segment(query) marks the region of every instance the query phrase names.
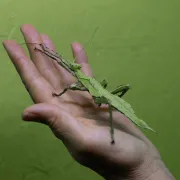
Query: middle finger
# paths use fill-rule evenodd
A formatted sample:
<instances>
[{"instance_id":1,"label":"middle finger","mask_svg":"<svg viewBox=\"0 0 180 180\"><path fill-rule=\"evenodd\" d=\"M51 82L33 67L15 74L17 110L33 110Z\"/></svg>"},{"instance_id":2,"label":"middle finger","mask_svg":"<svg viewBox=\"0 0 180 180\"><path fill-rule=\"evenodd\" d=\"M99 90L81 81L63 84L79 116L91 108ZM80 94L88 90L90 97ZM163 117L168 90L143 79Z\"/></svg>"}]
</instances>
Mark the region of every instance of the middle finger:
<instances>
[{"instance_id":1,"label":"middle finger","mask_svg":"<svg viewBox=\"0 0 180 180\"><path fill-rule=\"evenodd\" d=\"M57 72L58 70L58 74L59 78L57 78L60 83L61 80L61 84L62 88L75 82L75 78L68 72L56 62L56 61L49 57L49 58L47 57L49 60L50 61L54 64L53 65L56 69ZM43 34L42 33L41 37L44 44L49 50L53 51L53 53L56 52L55 46L54 45L52 41L47 35Z\"/></svg>"},{"instance_id":2,"label":"middle finger","mask_svg":"<svg viewBox=\"0 0 180 180\"><path fill-rule=\"evenodd\" d=\"M37 31L32 25L23 25L21 28L23 35L30 53L31 58L36 67L44 78L51 84L54 89L59 89L62 83L61 82L59 79L59 73L58 71L51 60L50 59L50 58L38 51L35 51L34 48L38 46L36 45L39 44L43 43L43 40L41 36Z\"/></svg>"}]
</instances>

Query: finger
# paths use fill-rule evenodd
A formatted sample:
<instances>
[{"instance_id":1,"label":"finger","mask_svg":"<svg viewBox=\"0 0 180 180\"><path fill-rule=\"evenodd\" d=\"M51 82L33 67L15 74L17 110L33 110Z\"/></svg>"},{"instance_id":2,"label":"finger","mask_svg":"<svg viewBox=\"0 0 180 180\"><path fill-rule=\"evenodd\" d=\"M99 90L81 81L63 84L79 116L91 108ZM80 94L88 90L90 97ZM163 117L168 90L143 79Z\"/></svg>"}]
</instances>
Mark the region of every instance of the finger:
<instances>
[{"instance_id":1,"label":"finger","mask_svg":"<svg viewBox=\"0 0 180 180\"><path fill-rule=\"evenodd\" d=\"M52 61L48 56L39 51L35 51L34 48L37 47L37 44L41 44L43 41L42 37L41 36L35 28L31 25L26 24L22 26L21 25L21 30L28 47L30 54L32 60L39 71L44 78L55 88L57 88L59 85L59 74ZM47 40L46 43L48 43ZM31 44L32 42L34 44ZM31 43L29 43L30 41Z\"/></svg>"},{"instance_id":2,"label":"finger","mask_svg":"<svg viewBox=\"0 0 180 180\"><path fill-rule=\"evenodd\" d=\"M64 111L57 106L55 105L51 105L43 103L41 104L37 104L27 108L28 109L25 109L22 116L23 120L28 121L37 122L48 125L56 136L65 142L71 143L72 146L73 144L74 143L79 143L80 140L81 142L81 136L80 131L81 133L81 127L77 120L75 118L65 111Z\"/></svg>"},{"instance_id":3,"label":"finger","mask_svg":"<svg viewBox=\"0 0 180 180\"><path fill-rule=\"evenodd\" d=\"M49 61L51 61L53 65L54 68L56 68L56 73L57 75L56 80L59 82L61 82L60 86L64 86L63 87L67 85L68 83L68 85L73 83L74 81L75 83L75 77L74 79L70 73L69 75L69 72L62 67L55 61L51 58L49 58ZM56 51L55 47L53 43L49 37L47 35L43 34L44 35L41 35L43 42L48 49L49 47L49 49L54 51L55 53Z\"/></svg>"},{"instance_id":4,"label":"finger","mask_svg":"<svg viewBox=\"0 0 180 180\"><path fill-rule=\"evenodd\" d=\"M43 58L38 54L41 54L37 52L39 51L34 51L34 48L38 46L37 45L41 44L42 42L41 36L40 35L36 29L30 24L25 24L21 26L20 29L24 38L25 42L27 43L27 47L30 53L31 58L33 61L36 57Z\"/></svg>"},{"instance_id":5,"label":"finger","mask_svg":"<svg viewBox=\"0 0 180 180\"><path fill-rule=\"evenodd\" d=\"M27 57L24 51L15 41L9 40L3 42L4 47L8 54L11 60L18 72L21 78L23 83L24 83L26 88L30 94L32 98L35 102L47 102L49 101L51 97L50 93L52 93L51 87L49 83L43 78L37 69L34 65L32 61Z\"/></svg>"},{"instance_id":6,"label":"finger","mask_svg":"<svg viewBox=\"0 0 180 180\"><path fill-rule=\"evenodd\" d=\"M41 34L41 38L46 47L47 47L51 50L55 52L56 50L56 49L53 43L49 37L49 36L45 34Z\"/></svg>"},{"instance_id":7,"label":"finger","mask_svg":"<svg viewBox=\"0 0 180 180\"><path fill-rule=\"evenodd\" d=\"M83 49L82 45L76 42L72 43L72 47L71 45L72 49L73 55L76 60L76 63L78 63L82 65L82 71L88 76L93 76L93 74L89 64L88 63L88 58L86 54L84 49Z\"/></svg>"},{"instance_id":8,"label":"finger","mask_svg":"<svg viewBox=\"0 0 180 180\"><path fill-rule=\"evenodd\" d=\"M63 71L66 71L58 65L53 59L47 56L46 59L48 59L48 61L52 63L51 66L50 68L49 66L49 72L54 72L50 74L52 75L50 76L49 77L47 73L45 76L47 75L47 77L54 88L55 89L60 91L63 88L66 81L65 80L63 77L65 75L62 73L68 73ZM45 34L41 34L41 37L44 44L49 50L51 50L55 52L56 50L56 49L53 43L49 37Z\"/></svg>"}]
</instances>

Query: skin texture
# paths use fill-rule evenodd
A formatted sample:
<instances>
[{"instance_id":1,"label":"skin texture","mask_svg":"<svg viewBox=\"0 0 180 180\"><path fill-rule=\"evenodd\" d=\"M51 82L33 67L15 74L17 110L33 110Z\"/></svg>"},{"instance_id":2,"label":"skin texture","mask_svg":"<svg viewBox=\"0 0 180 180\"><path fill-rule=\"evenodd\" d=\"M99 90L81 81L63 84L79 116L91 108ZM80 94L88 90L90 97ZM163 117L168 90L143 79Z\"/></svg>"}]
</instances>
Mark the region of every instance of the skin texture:
<instances>
[{"instance_id":1,"label":"skin texture","mask_svg":"<svg viewBox=\"0 0 180 180\"><path fill-rule=\"evenodd\" d=\"M115 131L115 138L116 142L114 145L110 145L109 122L109 114L107 106L98 107L94 103L92 98L87 92L69 91L61 97L53 97L52 92L58 93L62 91L65 86L72 84L76 80L70 74L47 56L38 51L34 51L34 48L40 46L37 44L27 44L28 49L29 51L30 57L28 57L22 47L18 43L13 40L8 40L3 42L4 47L21 78L26 88L35 104L32 106L24 110L22 117L25 121L29 121L38 122L49 126L55 136L63 142L69 152L74 158L78 162L83 165L90 168L98 173L106 179L136 179L140 180L151 179L174 179L162 161L159 153L154 146L134 124L119 112L113 112L113 119ZM21 31L25 39L26 43L32 42L41 43L43 42L47 47L55 51L55 48L52 42L46 34L40 34L32 25L26 24L21 26ZM88 62L88 58L84 50L82 51L82 46L78 43L72 43L72 51L75 58L76 55L76 63L82 64L82 71L89 76L94 76Z\"/></svg>"}]
</instances>

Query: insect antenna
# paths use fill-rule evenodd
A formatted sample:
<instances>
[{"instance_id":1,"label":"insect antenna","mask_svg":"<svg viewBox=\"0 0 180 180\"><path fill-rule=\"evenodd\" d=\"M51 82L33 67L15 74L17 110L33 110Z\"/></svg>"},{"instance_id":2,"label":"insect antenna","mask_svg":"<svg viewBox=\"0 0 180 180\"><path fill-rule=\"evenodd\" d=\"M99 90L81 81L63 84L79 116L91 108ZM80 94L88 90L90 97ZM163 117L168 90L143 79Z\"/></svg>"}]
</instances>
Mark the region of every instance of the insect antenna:
<instances>
[{"instance_id":1,"label":"insect antenna","mask_svg":"<svg viewBox=\"0 0 180 180\"><path fill-rule=\"evenodd\" d=\"M82 49L78 52L79 54L86 48L84 47L90 43L91 40L92 42L92 40L97 32L97 31L99 28L99 26L97 26L94 31L91 37L85 44ZM77 54L73 60L73 62L75 62L77 58Z\"/></svg>"}]
</instances>

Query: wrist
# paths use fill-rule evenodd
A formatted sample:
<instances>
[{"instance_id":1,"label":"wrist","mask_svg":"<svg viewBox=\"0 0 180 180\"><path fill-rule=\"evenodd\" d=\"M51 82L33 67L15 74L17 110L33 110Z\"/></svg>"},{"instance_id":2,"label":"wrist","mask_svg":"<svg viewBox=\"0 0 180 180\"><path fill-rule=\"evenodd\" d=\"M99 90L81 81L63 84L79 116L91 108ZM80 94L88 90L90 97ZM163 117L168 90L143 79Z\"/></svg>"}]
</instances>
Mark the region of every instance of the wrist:
<instances>
[{"instance_id":1,"label":"wrist","mask_svg":"<svg viewBox=\"0 0 180 180\"><path fill-rule=\"evenodd\" d=\"M152 162L147 163L147 162L140 166L138 167L132 169L134 170L130 170L129 173L125 174L127 175L126 177L122 177L122 175L120 174L113 177L111 176L104 179L113 180L158 180L175 180L175 179L166 167L162 161L163 160L157 159L159 160L155 160Z\"/></svg>"},{"instance_id":2,"label":"wrist","mask_svg":"<svg viewBox=\"0 0 180 180\"><path fill-rule=\"evenodd\" d=\"M175 180L175 179L170 172L166 169L159 169L157 172L149 176L146 180L158 180L156 179L161 180Z\"/></svg>"},{"instance_id":3,"label":"wrist","mask_svg":"<svg viewBox=\"0 0 180 180\"><path fill-rule=\"evenodd\" d=\"M148 176L146 176L146 180L157 180L155 179L162 180L175 180L175 178L173 176L162 161L163 160L158 160L154 166L154 168L155 166L154 171L152 171L150 170L148 174Z\"/></svg>"}]
</instances>

